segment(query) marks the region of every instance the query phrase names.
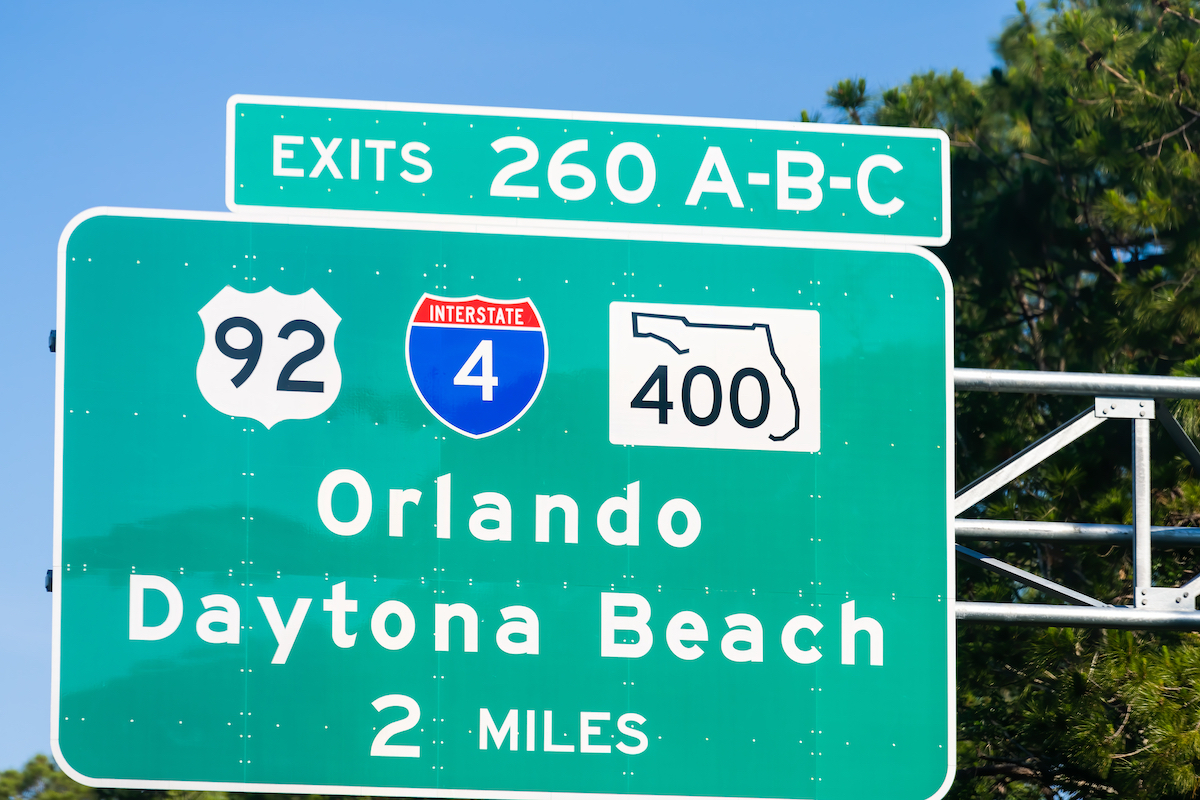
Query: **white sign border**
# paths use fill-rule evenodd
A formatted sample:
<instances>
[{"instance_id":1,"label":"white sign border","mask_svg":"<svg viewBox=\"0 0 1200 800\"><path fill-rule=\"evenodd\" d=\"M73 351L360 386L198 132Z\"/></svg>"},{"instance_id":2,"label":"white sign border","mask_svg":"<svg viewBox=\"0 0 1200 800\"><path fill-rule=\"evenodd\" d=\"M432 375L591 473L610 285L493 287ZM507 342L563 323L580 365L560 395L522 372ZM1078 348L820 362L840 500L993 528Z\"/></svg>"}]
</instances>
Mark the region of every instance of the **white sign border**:
<instances>
[{"instance_id":1,"label":"white sign border","mask_svg":"<svg viewBox=\"0 0 1200 800\"><path fill-rule=\"evenodd\" d=\"M53 490L53 575L62 576L62 467L64 412L64 383L69 329L66 323L66 252L71 233L85 221L99 217L117 217L337 227L610 239L895 253L915 255L931 263L942 279L945 302L946 502L946 591L947 681L946 774L940 788L926 800L938 800L949 791L956 771L956 620L954 609L955 569L953 522L954 475L953 288L948 270L936 255L916 245L864 243L798 241L752 235L732 236L729 231L692 229L664 232L652 226L605 225L601 230L589 229L564 230L514 218L482 229L456 218L428 215L423 224L408 224L400 220L366 225L363 220L280 215L248 215L228 213L111 207L94 207L78 214L66 226L58 242L56 338L54 483ZM64 584L57 581L52 594L51 749L56 764L72 779L87 786L113 788L386 796L446 800L472 797L481 800L780 800L775 798L572 792L457 790L428 788L153 780L93 778L74 769L65 758L59 744L61 603Z\"/></svg>"},{"instance_id":2,"label":"white sign border","mask_svg":"<svg viewBox=\"0 0 1200 800\"><path fill-rule=\"evenodd\" d=\"M485 233L494 227L506 227L506 222L523 222L554 229L602 231L617 225L631 229L692 231L701 236L750 234L756 237L805 242L846 242L856 244L910 244L941 247L950 241L950 143L947 134L939 129L886 127L675 116L571 111L395 102L384 102L240 94L234 94L226 103L225 204L229 211L240 214L276 214L347 218L376 222L419 225L435 219L456 219ZM346 209L312 209L283 206L239 205L234 199L235 108L239 103L263 105L288 105L301 107L409 112L431 114L519 117L535 119L733 128L758 130L831 133L844 135L939 139L941 144L941 234L936 236L794 231L776 229L732 228L651 223L616 223L535 218L432 214L420 212L386 212Z\"/></svg>"}]
</instances>

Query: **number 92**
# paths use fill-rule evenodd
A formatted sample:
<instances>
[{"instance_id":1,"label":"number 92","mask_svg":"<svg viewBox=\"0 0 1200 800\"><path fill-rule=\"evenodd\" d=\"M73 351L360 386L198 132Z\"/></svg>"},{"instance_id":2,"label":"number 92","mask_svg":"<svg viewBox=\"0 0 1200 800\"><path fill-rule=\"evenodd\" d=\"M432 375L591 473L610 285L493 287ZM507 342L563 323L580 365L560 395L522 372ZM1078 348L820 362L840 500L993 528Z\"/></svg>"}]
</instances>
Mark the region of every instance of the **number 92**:
<instances>
[{"instance_id":1,"label":"number 92","mask_svg":"<svg viewBox=\"0 0 1200 800\"><path fill-rule=\"evenodd\" d=\"M239 316L229 318L220 323L215 332L215 343L219 351L228 358L245 362L239 372L230 379L235 388L239 388L248 380L255 370L261 357L263 345L263 333L258 324L248 318ZM325 347L325 336L316 324L308 320L297 319L284 324L277 337L286 340L300 330L312 336L313 342L310 347L292 357L283 367L276 382L276 390L281 391L323 393L324 381L298 380L292 378L293 372L302 365L316 358ZM229 333L235 329L242 329L250 335L250 343L243 347L235 347L229 340Z\"/></svg>"}]
</instances>

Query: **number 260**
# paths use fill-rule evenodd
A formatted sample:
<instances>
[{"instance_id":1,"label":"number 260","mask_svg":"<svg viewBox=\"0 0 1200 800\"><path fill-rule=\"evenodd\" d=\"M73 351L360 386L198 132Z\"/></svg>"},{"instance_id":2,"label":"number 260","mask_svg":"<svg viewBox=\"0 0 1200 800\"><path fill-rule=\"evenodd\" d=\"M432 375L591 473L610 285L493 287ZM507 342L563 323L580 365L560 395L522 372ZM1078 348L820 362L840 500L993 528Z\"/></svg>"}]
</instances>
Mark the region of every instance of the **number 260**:
<instances>
[{"instance_id":1,"label":"number 260","mask_svg":"<svg viewBox=\"0 0 1200 800\"><path fill-rule=\"evenodd\" d=\"M653 191L656 179L656 169L652 155L646 147L636 142L625 142L615 145L606 159L605 177L609 190L616 199L628 204L637 204L647 199ZM588 151L589 143L585 138L568 142L557 149L552 156L547 167L547 181L552 192L565 201L582 201L592 195L596 187L596 175L583 164L565 162L569 156ZM499 197L538 198L539 186L509 183L510 179L534 169L538 161L539 152L535 143L526 137L516 136L505 136L493 142L492 147L498 153L513 149L525 151L525 158L510 163L501 168L492 181L490 195ZM640 185L632 189L624 186L620 179L620 165L626 157L633 157L641 163L642 176ZM569 178L580 185L567 187L563 178Z\"/></svg>"}]
</instances>

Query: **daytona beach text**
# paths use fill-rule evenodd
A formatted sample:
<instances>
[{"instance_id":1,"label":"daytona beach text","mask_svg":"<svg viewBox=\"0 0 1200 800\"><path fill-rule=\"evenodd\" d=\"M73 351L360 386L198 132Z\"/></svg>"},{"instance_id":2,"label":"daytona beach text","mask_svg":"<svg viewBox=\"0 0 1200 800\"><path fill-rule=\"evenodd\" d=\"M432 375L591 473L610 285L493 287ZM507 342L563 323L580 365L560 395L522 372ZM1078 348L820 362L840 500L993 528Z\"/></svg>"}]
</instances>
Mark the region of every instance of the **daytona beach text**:
<instances>
[{"instance_id":1,"label":"daytona beach text","mask_svg":"<svg viewBox=\"0 0 1200 800\"><path fill-rule=\"evenodd\" d=\"M649 601L637 592L599 592L599 656L606 658L641 658L651 651L656 637L649 623L653 614ZM183 620L184 600L177 586L162 575L132 574L129 585L129 639L156 641L174 634ZM343 468L327 474L318 491L318 513L329 531L345 537L363 531L372 513L372 493L365 479L357 472ZM628 484L625 494L603 501L596 515L596 528L602 539L613 546L639 546L639 481ZM498 610L504 621L495 631L495 645L503 654L536 656L540 651L541 632L537 613L525 605L511 605ZM229 595L211 594L198 599L205 610L194 621L198 638L210 644L239 644L241 627L241 606ZM370 629L377 644L388 650L402 650L413 641L418 622L410 606L397 598L380 601L371 614ZM751 613L733 613L723 618L727 631L720 640L720 653L731 662L763 662L765 657L763 624ZM856 616L855 601L847 599L840 607L841 664L855 666L857 634L867 633L870 666L883 665L884 631L877 619ZM461 620L461 652L479 651L479 613L470 604L434 603L432 613L434 651L451 651L451 619ZM277 644L271 664L285 665L314 598L296 597L285 621L273 596L256 597ZM472 537L485 541L512 541L511 502L499 492L482 492L473 496L477 508L467 523ZM695 611L676 610L662 632L670 652L683 661L701 659L710 636L707 622ZM824 655L816 641L825 624L811 615L798 615L786 621L777 640L784 656L798 664L813 664ZM691 545L701 532L701 515L693 503L678 497L663 504L657 517L658 532L664 541L677 549ZM348 617L358 613L359 601L348 596L346 580L334 584L321 609L329 613L330 637L338 648L355 647L359 634L348 629ZM551 510L562 510L564 542L578 542L578 505L571 497L536 495L535 542L549 542ZM419 504L423 492L415 489L390 490L389 536L403 537L404 507ZM437 538L451 538L450 506L451 474L436 478ZM340 521L332 514L333 489L348 483L358 494L358 512L352 520ZM168 603L166 620L148 625L144 613L146 591L158 592ZM683 533L676 533L670 523L677 513L687 520ZM612 519L619 510L625 517L624 531L615 530ZM393 616L400 625L395 634L389 628Z\"/></svg>"}]
</instances>

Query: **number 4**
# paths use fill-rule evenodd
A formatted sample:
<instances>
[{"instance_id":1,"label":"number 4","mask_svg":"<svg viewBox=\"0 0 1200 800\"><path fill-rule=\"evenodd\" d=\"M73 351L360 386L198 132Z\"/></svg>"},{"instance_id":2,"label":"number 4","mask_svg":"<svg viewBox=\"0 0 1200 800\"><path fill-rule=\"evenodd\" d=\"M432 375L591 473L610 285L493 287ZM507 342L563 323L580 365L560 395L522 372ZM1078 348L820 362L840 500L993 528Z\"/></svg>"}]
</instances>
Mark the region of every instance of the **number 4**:
<instances>
[{"instance_id":1,"label":"number 4","mask_svg":"<svg viewBox=\"0 0 1200 800\"><path fill-rule=\"evenodd\" d=\"M482 340L454 377L452 384L462 386L478 386L481 390L482 400L488 402L493 401L493 390L498 384L498 380L493 374L493 340ZM477 376L470 374L479 363L481 374Z\"/></svg>"},{"instance_id":2,"label":"number 4","mask_svg":"<svg viewBox=\"0 0 1200 800\"><path fill-rule=\"evenodd\" d=\"M668 424L668 411L673 409L674 403L667 399L667 375L668 371L666 365L659 365L647 380L630 404L631 408L658 410L658 424ZM647 397L655 383L658 385L658 400L648 400Z\"/></svg>"}]
</instances>

